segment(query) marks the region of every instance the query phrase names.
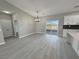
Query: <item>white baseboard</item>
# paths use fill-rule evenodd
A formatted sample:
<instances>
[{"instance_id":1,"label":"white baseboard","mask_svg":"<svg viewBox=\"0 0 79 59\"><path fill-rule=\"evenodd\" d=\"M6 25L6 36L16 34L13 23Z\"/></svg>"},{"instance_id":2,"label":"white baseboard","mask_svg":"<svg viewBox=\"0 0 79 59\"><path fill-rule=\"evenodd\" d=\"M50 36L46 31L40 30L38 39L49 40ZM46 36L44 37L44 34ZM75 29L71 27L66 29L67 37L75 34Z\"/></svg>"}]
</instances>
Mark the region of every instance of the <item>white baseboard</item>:
<instances>
[{"instance_id":1,"label":"white baseboard","mask_svg":"<svg viewBox=\"0 0 79 59\"><path fill-rule=\"evenodd\" d=\"M18 38L21 38L31 35L36 33L32 33L25 35Z\"/></svg>"},{"instance_id":2,"label":"white baseboard","mask_svg":"<svg viewBox=\"0 0 79 59\"><path fill-rule=\"evenodd\" d=\"M34 34L39 33L43 33L44 34L46 32L34 32L36 33L32 33L22 36L18 37L21 38Z\"/></svg>"},{"instance_id":3,"label":"white baseboard","mask_svg":"<svg viewBox=\"0 0 79 59\"><path fill-rule=\"evenodd\" d=\"M37 32L35 33L40 33L45 34L47 32Z\"/></svg>"},{"instance_id":4,"label":"white baseboard","mask_svg":"<svg viewBox=\"0 0 79 59\"><path fill-rule=\"evenodd\" d=\"M3 42L0 42L0 46L1 45L5 44L4 40Z\"/></svg>"}]
</instances>

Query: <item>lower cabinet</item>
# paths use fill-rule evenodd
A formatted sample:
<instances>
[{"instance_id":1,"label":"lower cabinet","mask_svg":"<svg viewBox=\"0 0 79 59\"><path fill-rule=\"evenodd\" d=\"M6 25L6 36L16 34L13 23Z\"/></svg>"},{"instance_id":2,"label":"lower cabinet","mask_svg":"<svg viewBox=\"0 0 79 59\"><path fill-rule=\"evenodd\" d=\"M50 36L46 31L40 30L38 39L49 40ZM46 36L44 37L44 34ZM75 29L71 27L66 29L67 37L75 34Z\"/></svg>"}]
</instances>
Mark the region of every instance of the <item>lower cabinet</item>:
<instances>
[{"instance_id":1,"label":"lower cabinet","mask_svg":"<svg viewBox=\"0 0 79 59\"><path fill-rule=\"evenodd\" d=\"M72 44L72 40L73 38L68 32L67 35L67 42L71 44Z\"/></svg>"},{"instance_id":2,"label":"lower cabinet","mask_svg":"<svg viewBox=\"0 0 79 59\"><path fill-rule=\"evenodd\" d=\"M65 28L63 31L63 37L65 37L66 39L67 35L67 30Z\"/></svg>"},{"instance_id":3,"label":"lower cabinet","mask_svg":"<svg viewBox=\"0 0 79 59\"><path fill-rule=\"evenodd\" d=\"M70 35L72 34L67 33L67 37L68 39L67 40L72 46L75 51L78 55L79 57L79 39L75 39L75 38Z\"/></svg>"},{"instance_id":4,"label":"lower cabinet","mask_svg":"<svg viewBox=\"0 0 79 59\"><path fill-rule=\"evenodd\" d=\"M79 41L76 39L72 39L73 41L72 42L72 46L77 53L78 51L78 45Z\"/></svg>"},{"instance_id":5,"label":"lower cabinet","mask_svg":"<svg viewBox=\"0 0 79 59\"><path fill-rule=\"evenodd\" d=\"M78 52L77 53L79 57L79 40L78 42L78 49L77 47Z\"/></svg>"}]
</instances>

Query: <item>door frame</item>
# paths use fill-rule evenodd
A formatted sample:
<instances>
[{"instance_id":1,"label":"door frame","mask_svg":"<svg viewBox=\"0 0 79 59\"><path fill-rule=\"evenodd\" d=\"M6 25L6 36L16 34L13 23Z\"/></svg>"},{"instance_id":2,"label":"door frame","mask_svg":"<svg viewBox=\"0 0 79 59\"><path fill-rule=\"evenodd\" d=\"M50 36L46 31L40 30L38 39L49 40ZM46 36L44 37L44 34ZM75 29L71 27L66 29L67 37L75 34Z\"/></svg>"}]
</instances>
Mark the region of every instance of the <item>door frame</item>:
<instances>
[{"instance_id":1,"label":"door frame","mask_svg":"<svg viewBox=\"0 0 79 59\"><path fill-rule=\"evenodd\" d=\"M58 20L58 24L57 35L59 35L59 19L54 18L50 18L50 19L54 19ZM47 22L49 19L46 20L46 24L45 33L47 29Z\"/></svg>"},{"instance_id":2,"label":"door frame","mask_svg":"<svg viewBox=\"0 0 79 59\"><path fill-rule=\"evenodd\" d=\"M14 23L15 21L15 16L14 18L15 14L9 11L8 12L10 13L8 13L1 11L0 12L0 13L4 14L9 15L11 16L11 20L12 28L13 36L11 37L16 37L17 35L16 36L16 31Z\"/></svg>"}]
</instances>

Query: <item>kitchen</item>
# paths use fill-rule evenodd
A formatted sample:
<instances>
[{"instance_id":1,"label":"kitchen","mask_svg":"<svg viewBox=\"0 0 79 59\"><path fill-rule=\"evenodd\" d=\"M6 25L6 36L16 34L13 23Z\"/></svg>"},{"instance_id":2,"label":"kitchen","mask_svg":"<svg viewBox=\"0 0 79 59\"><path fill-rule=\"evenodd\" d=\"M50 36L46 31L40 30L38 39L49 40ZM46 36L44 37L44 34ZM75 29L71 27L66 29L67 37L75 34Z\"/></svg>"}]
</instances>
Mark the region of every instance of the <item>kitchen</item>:
<instances>
[{"instance_id":1,"label":"kitchen","mask_svg":"<svg viewBox=\"0 0 79 59\"><path fill-rule=\"evenodd\" d=\"M67 39L68 40L66 40L68 44L70 44L77 54L79 57L79 15L66 15L68 16L64 16L64 20L63 31L63 37Z\"/></svg>"}]
</instances>

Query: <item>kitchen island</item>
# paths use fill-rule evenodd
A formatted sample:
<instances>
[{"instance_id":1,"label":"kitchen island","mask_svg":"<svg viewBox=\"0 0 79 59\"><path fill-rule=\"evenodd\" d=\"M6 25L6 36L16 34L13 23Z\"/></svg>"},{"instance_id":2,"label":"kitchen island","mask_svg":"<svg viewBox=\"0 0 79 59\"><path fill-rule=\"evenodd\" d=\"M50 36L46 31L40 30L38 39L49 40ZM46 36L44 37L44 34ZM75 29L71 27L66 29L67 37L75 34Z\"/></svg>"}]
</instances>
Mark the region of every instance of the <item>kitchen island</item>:
<instances>
[{"instance_id":1,"label":"kitchen island","mask_svg":"<svg viewBox=\"0 0 79 59\"><path fill-rule=\"evenodd\" d=\"M79 57L79 31L75 30L68 30L67 32L67 36L68 40L67 40L72 46L75 51L78 55Z\"/></svg>"}]
</instances>

